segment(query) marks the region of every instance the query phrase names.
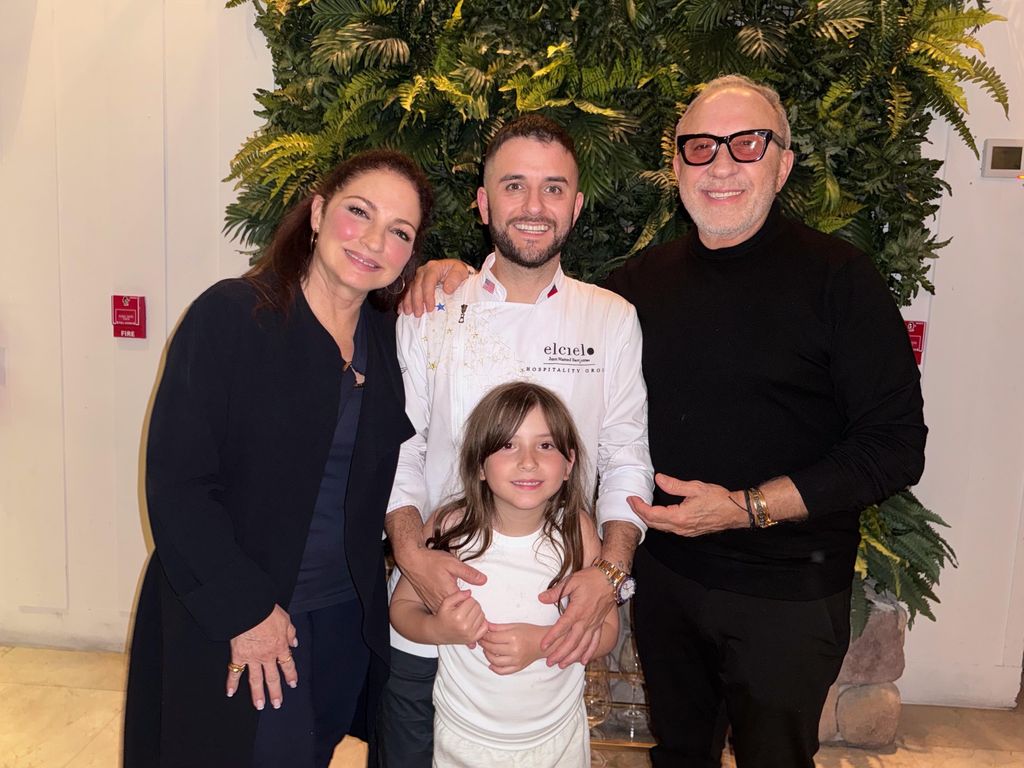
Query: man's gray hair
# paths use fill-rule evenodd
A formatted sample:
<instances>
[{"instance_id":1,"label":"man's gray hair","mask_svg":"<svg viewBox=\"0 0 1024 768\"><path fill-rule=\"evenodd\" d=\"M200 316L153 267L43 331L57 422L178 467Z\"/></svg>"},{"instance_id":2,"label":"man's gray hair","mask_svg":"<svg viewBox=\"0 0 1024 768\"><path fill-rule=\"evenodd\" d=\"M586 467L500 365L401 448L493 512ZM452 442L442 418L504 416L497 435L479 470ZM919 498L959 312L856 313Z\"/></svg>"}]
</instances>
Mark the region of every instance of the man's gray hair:
<instances>
[{"instance_id":1,"label":"man's gray hair","mask_svg":"<svg viewBox=\"0 0 1024 768\"><path fill-rule=\"evenodd\" d=\"M790 147L791 133L787 114L777 91L771 87L757 82L743 75L735 74L730 74L713 79L706 84L695 98L691 101L679 122L678 126L681 127L688 111L716 92L732 88L740 88L752 91L758 94L767 101L776 114L780 128L778 137L786 149Z\"/></svg>"}]
</instances>

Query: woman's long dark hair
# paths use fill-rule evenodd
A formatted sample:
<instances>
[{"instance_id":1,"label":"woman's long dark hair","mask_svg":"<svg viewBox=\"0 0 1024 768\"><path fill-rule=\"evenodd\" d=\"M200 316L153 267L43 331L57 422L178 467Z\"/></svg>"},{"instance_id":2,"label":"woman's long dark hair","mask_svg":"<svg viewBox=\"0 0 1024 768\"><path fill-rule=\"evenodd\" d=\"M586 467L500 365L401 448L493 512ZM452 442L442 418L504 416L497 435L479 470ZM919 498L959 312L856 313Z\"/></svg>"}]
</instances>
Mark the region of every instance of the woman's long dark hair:
<instances>
[{"instance_id":1,"label":"woman's long dark hair","mask_svg":"<svg viewBox=\"0 0 1024 768\"><path fill-rule=\"evenodd\" d=\"M575 461L568 478L545 506L542 533L561 555L560 567L549 588L583 566L583 546L580 517L590 514L585 488L584 452L572 417L559 397L545 387L525 382L513 382L496 387L483 397L468 418L458 468L464 496L440 507L436 513L433 533L427 543L428 547L458 554L463 561L479 557L490 547L496 511L493 494L486 481L481 479L481 470L487 457L498 451L511 440L530 411L538 407L544 416L556 448L566 459L575 454Z\"/></svg>"},{"instance_id":2,"label":"woman's long dark hair","mask_svg":"<svg viewBox=\"0 0 1024 768\"><path fill-rule=\"evenodd\" d=\"M391 285L371 292L369 298L377 308L392 308L397 305L412 279L419 264L423 240L431 222L433 195L429 181L416 162L402 153L390 150L369 150L352 156L339 164L313 188L305 198L285 214L263 256L244 276L261 295L261 306L272 308L286 315L309 271L312 258L311 240L312 236L311 213L314 196L319 195L325 199L325 208L335 194L351 180L368 172L382 170L393 172L409 181L418 193L421 221L414 240L410 259L400 275Z\"/></svg>"}]
</instances>

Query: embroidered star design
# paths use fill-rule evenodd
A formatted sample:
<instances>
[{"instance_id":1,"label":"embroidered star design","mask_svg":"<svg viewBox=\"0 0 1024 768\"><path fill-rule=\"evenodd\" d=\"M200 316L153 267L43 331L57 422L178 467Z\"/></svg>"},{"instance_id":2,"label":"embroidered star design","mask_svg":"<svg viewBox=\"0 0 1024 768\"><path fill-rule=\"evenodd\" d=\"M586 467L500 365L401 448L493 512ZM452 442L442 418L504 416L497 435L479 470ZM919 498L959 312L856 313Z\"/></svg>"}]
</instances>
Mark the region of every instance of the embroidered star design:
<instances>
[{"instance_id":1,"label":"embroidered star design","mask_svg":"<svg viewBox=\"0 0 1024 768\"><path fill-rule=\"evenodd\" d=\"M435 308L439 311L446 311L446 309L445 304L441 303L437 303Z\"/></svg>"}]
</instances>

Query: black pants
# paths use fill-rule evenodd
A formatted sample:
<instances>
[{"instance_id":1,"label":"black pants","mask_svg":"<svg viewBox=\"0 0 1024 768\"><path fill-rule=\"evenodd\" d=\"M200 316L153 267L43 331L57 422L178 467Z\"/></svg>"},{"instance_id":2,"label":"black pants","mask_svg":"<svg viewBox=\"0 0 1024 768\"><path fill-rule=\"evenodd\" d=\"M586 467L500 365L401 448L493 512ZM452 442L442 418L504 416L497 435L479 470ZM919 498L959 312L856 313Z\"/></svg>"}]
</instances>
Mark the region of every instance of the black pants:
<instances>
[{"instance_id":1,"label":"black pants","mask_svg":"<svg viewBox=\"0 0 1024 768\"><path fill-rule=\"evenodd\" d=\"M433 728L434 710L432 695L438 660L414 655L392 648L390 675L382 693L376 734L378 739L377 748L381 768L431 768L433 755Z\"/></svg>"},{"instance_id":2,"label":"black pants","mask_svg":"<svg viewBox=\"0 0 1024 768\"><path fill-rule=\"evenodd\" d=\"M850 590L811 602L777 600L708 589L662 565L640 547L634 568L640 588L634 601L635 632L651 710L652 730L658 745L650 751L654 768L716 768L720 767L724 713L732 729L732 740L738 768L814 768L819 720L828 689L838 675L849 641Z\"/></svg>"},{"instance_id":3,"label":"black pants","mask_svg":"<svg viewBox=\"0 0 1024 768\"><path fill-rule=\"evenodd\" d=\"M371 653L362 638L362 610L358 600L348 602L304 613L291 614L290 618L296 628L299 645L292 650L299 679L297 689L287 688L282 677L283 699L281 708L275 711L269 705L260 713L254 752L254 768L280 768L287 765L296 768L327 768L337 745L349 731L365 696L364 687ZM244 685L235 696L249 696L248 688Z\"/></svg>"}]
</instances>

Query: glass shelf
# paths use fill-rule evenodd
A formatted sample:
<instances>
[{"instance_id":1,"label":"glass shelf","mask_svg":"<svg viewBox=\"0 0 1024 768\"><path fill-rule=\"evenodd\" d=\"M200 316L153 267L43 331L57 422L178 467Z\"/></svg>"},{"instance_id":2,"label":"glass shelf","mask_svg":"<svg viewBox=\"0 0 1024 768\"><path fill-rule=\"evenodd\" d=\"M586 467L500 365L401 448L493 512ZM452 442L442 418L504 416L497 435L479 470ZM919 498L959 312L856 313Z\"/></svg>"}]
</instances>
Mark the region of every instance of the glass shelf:
<instances>
[{"instance_id":1,"label":"glass shelf","mask_svg":"<svg viewBox=\"0 0 1024 768\"><path fill-rule=\"evenodd\" d=\"M611 703L611 712L609 716L602 724L591 730L591 744L602 749L614 748L627 749L647 749L655 744L646 721L639 724L628 723L622 718L622 714L630 704L616 701ZM644 705L636 705L646 713L648 707Z\"/></svg>"}]
</instances>

